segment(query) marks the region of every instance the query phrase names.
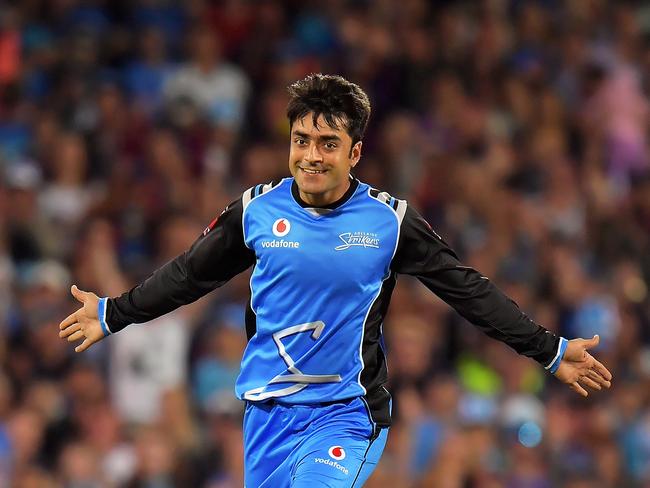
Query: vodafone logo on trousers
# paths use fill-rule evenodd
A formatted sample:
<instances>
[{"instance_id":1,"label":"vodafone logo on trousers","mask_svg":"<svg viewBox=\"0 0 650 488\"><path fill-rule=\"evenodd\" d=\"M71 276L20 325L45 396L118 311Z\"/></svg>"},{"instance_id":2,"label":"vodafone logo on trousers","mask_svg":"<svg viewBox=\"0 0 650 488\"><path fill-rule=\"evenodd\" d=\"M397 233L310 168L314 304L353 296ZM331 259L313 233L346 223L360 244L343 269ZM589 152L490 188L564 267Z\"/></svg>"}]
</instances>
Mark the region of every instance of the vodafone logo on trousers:
<instances>
[{"instance_id":1,"label":"vodafone logo on trousers","mask_svg":"<svg viewBox=\"0 0 650 488\"><path fill-rule=\"evenodd\" d=\"M272 228L273 234L278 237L284 237L290 232L291 226L290 222L285 218L280 218L275 221Z\"/></svg>"},{"instance_id":2,"label":"vodafone logo on trousers","mask_svg":"<svg viewBox=\"0 0 650 488\"><path fill-rule=\"evenodd\" d=\"M333 446L328 449L328 454L331 459L319 458L313 458L316 463L324 464L332 467L340 471L347 476L349 475L349 469L337 462L342 460L346 457L346 453L344 449L340 446Z\"/></svg>"},{"instance_id":3,"label":"vodafone logo on trousers","mask_svg":"<svg viewBox=\"0 0 650 488\"><path fill-rule=\"evenodd\" d=\"M338 461L343 460L346 456L345 450L340 446L332 446L328 451L328 455L333 459Z\"/></svg>"}]
</instances>

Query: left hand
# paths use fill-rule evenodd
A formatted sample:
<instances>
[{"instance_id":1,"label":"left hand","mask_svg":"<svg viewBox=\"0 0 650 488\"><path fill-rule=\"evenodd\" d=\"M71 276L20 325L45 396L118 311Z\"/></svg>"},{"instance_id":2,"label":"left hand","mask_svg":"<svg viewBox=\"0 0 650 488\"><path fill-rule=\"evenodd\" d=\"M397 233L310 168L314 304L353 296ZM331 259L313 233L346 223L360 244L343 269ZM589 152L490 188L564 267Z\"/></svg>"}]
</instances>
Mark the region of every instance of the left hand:
<instances>
[{"instance_id":1,"label":"left hand","mask_svg":"<svg viewBox=\"0 0 650 488\"><path fill-rule=\"evenodd\" d=\"M599 342L599 336L595 335L592 339L575 339L568 341L567 347L565 353L558 369L555 373L555 376L579 394L585 397L589 395L585 387L595 390L600 390L604 387L608 389L611 385L612 375L607 368L590 354L588 350L596 347Z\"/></svg>"}]
</instances>

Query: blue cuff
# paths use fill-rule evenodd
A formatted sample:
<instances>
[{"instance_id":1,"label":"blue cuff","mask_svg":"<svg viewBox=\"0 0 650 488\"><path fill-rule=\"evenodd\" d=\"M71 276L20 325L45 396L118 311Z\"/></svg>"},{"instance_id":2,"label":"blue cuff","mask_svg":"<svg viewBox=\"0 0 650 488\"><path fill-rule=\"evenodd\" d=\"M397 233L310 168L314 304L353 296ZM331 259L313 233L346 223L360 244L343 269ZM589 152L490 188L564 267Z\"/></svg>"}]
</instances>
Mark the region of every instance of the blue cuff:
<instances>
[{"instance_id":1,"label":"blue cuff","mask_svg":"<svg viewBox=\"0 0 650 488\"><path fill-rule=\"evenodd\" d=\"M549 365L547 365L545 369L549 370L550 374L555 374L559 367L568 345L568 340L561 336L557 354Z\"/></svg>"},{"instance_id":2,"label":"blue cuff","mask_svg":"<svg viewBox=\"0 0 650 488\"><path fill-rule=\"evenodd\" d=\"M107 302L108 298L100 298L98 305L98 316L101 327L103 332L105 337L111 334L111 332L106 322L106 316Z\"/></svg>"}]
</instances>

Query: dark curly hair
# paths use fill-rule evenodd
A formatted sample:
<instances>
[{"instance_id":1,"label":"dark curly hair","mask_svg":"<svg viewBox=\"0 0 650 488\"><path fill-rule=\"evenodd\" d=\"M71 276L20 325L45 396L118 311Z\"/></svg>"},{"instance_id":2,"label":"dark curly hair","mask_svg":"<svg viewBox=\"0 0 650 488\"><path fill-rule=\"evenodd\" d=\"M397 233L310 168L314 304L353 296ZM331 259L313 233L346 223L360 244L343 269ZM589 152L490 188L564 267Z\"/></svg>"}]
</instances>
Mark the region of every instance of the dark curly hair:
<instances>
[{"instance_id":1,"label":"dark curly hair","mask_svg":"<svg viewBox=\"0 0 650 488\"><path fill-rule=\"evenodd\" d=\"M313 122L315 126L318 118L321 114L329 126L338 130L340 123L344 124L345 129L352 140L353 147L363 137L371 111L370 101L366 93L357 85L338 75L324 75L319 73L310 75L303 79L291 84L288 88L290 98L287 108L287 114L291 128L295 121L301 119L311 112L313 116Z\"/></svg>"}]
</instances>

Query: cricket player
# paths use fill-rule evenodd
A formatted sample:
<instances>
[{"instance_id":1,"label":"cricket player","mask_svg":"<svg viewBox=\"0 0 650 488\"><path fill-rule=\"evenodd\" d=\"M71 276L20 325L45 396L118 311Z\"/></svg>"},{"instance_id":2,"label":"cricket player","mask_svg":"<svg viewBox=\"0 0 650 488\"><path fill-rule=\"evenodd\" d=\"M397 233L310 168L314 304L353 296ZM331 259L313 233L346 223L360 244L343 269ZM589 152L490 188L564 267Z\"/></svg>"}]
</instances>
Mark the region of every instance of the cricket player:
<instances>
[{"instance_id":1,"label":"cricket player","mask_svg":"<svg viewBox=\"0 0 650 488\"><path fill-rule=\"evenodd\" d=\"M598 338L566 340L532 321L484 275L462 264L446 243L408 203L358 180L350 174L362 157L362 139L371 111L368 97L360 87L339 76L315 74L291 85L287 113L290 125L289 178L249 188L205 229L188 251L161 267L143 282L116 298L101 297L72 286L72 294L84 305L60 323L60 336L72 342L83 341L74 349L79 352L132 324L150 321L209 293L246 269L253 267L246 319L247 344L236 384L236 396L244 401L245 485L249 488L329 488L360 487L371 474L383 452L391 420L391 396L386 389L387 371L382 328L398 273L412 275L482 331L532 359L582 396L610 385L611 373L587 351L598 344Z\"/></svg>"}]
</instances>

